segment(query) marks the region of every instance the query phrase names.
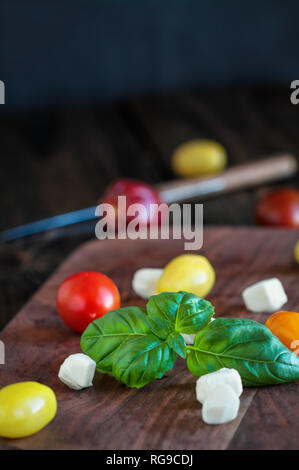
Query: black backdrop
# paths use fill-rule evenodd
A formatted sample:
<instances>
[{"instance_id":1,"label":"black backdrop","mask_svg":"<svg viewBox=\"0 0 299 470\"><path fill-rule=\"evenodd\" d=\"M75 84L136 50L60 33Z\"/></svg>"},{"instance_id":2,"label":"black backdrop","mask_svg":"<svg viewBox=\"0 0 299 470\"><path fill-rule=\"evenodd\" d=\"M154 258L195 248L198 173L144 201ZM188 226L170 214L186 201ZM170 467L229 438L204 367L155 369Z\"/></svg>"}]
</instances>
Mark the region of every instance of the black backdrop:
<instances>
[{"instance_id":1,"label":"black backdrop","mask_svg":"<svg viewBox=\"0 0 299 470\"><path fill-rule=\"evenodd\" d=\"M295 0L209 0L42 0L0 0L0 79L6 83L6 108L39 106L64 102L77 102L102 100L141 92L170 90L185 86L234 83L291 81L298 68L298 54L299 32L298 23L299 3Z\"/></svg>"}]
</instances>

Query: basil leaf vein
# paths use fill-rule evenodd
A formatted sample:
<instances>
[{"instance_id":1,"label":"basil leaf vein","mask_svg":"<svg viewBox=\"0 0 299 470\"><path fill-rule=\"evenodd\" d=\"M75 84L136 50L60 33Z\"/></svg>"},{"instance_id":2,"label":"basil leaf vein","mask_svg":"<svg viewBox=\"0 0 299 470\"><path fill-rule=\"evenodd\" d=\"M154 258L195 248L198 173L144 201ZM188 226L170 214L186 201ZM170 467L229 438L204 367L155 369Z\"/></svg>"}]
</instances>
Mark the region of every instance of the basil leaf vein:
<instances>
[{"instance_id":1,"label":"basil leaf vein","mask_svg":"<svg viewBox=\"0 0 299 470\"><path fill-rule=\"evenodd\" d=\"M118 348L113 357L113 363L112 372L115 378L130 387L140 388L157 378L161 378L166 372L172 368L176 359L176 353L170 348L166 342L153 335L149 334L143 338L132 339L124 343Z\"/></svg>"},{"instance_id":2,"label":"basil leaf vein","mask_svg":"<svg viewBox=\"0 0 299 470\"><path fill-rule=\"evenodd\" d=\"M108 373L112 373L112 369L113 357L117 349L124 343L133 338L144 337L151 333L146 314L144 310L138 307L126 307L128 308L119 309L109 312L104 316L96 320L89 325L81 337L81 348L83 352L91 357L96 363L97 369L102 372Z\"/></svg>"},{"instance_id":3,"label":"basil leaf vein","mask_svg":"<svg viewBox=\"0 0 299 470\"><path fill-rule=\"evenodd\" d=\"M199 376L219 369L223 367L234 368L238 370L245 386L258 386L290 382L299 379L299 358L289 350L264 326L251 320L219 318L197 333L193 346L187 346L188 355L187 366L194 375Z\"/></svg>"},{"instance_id":4,"label":"basil leaf vein","mask_svg":"<svg viewBox=\"0 0 299 470\"><path fill-rule=\"evenodd\" d=\"M161 294L152 296L149 300L146 307L147 313L150 321L157 324L163 321L165 326L167 321L167 331L164 333L165 337L174 330L180 333L191 334L197 333L202 328L206 326L210 321L214 313L214 309L210 302L193 294L182 291L169 293L165 292Z\"/></svg>"}]
</instances>

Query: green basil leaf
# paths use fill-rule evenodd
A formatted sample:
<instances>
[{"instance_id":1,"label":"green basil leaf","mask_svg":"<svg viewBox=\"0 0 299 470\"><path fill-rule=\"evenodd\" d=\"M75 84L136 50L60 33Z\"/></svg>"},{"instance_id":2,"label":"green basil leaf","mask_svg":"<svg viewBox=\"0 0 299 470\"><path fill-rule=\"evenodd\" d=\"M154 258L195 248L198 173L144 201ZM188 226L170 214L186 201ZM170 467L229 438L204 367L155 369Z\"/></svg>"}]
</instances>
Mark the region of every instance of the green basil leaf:
<instances>
[{"instance_id":1,"label":"green basil leaf","mask_svg":"<svg viewBox=\"0 0 299 470\"><path fill-rule=\"evenodd\" d=\"M138 307L128 307L112 311L91 323L84 332L81 338L81 345L82 351L93 359L97 365L97 369L101 372L112 373L112 367L113 357L115 353L124 343L133 338L143 338L151 333L145 312L144 310Z\"/></svg>"},{"instance_id":2,"label":"green basil leaf","mask_svg":"<svg viewBox=\"0 0 299 470\"><path fill-rule=\"evenodd\" d=\"M174 327L172 322L164 318L154 317L147 316L148 321L151 331L157 336L161 339L165 339L174 331Z\"/></svg>"},{"instance_id":3,"label":"green basil leaf","mask_svg":"<svg viewBox=\"0 0 299 470\"><path fill-rule=\"evenodd\" d=\"M214 309L210 302L193 294L181 291L179 292L168 293L164 292L158 295L151 296L147 304L146 308L149 319L157 324L163 320L168 322L168 331L165 332L165 337L170 334L172 329L181 333L192 334L197 332L208 324L214 313ZM169 321L172 325L172 328L169 325Z\"/></svg>"},{"instance_id":4,"label":"green basil leaf","mask_svg":"<svg viewBox=\"0 0 299 470\"><path fill-rule=\"evenodd\" d=\"M186 356L186 344L184 339L181 335L181 334L175 331L174 331L167 337L166 342L171 349L184 359Z\"/></svg>"},{"instance_id":5,"label":"green basil leaf","mask_svg":"<svg viewBox=\"0 0 299 470\"><path fill-rule=\"evenodd\" d=\"M188 357L187 365L191 373L199 377L200 376L224 367L237 369L245 386L258 386L290 382L299 379L299 358L282 344L265 326L251 320L218 318L196 334L194 346L187 346Z\"/></svg>"},{"instance_id":6,"label":"green basil leaf","mask_svg":"<svg viewBox=\"0 0 299 470\"><path fill-rule=\"evenodd\" d=\"M122 344L113 355L113 363L112 372L115 378L130 387L134 387L138 388L142 387L155 379L160 378L169 370L173 367L176 357L175 352L171 350L167 343L151 333L143 337L139 337L130 340Z\"/></svg>"}]
</instances>

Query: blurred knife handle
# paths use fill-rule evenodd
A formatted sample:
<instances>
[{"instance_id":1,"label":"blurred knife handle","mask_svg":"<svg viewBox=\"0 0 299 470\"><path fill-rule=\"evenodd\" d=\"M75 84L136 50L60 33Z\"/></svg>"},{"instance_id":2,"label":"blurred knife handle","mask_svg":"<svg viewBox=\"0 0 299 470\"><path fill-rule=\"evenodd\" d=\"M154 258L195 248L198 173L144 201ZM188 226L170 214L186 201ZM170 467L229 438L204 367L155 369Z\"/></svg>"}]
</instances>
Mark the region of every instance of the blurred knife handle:
<instances>
[{"instance_id":1,"label":"blurred knife handle","mask_svg":"<svg viewBox=\"0 0 299 470\"><path fill-rule=\"evenodd\" d=\"M288 178L292 176L296 173L298 166L296 159L292 154L281 154L230 168L220 174L214 175L208 177L185 180L177 180L166 183L162 183L155 186L159 192L161 199L168 203L177 202L181 202L194 199L199 199L218 194L247 188L277 180Z\"/></svg>"}]
</instances>

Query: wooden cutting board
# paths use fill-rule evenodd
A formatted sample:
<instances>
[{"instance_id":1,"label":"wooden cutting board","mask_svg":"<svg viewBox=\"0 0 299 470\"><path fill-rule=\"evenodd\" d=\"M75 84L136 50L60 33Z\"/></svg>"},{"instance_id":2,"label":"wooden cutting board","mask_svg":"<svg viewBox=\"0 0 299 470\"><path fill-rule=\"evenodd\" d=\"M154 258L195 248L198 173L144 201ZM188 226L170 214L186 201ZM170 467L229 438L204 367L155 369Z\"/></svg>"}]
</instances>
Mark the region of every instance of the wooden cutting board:
<instances>
[{"instance_id":1,"label":"wooden cutting board","mask_svg":"<svg viewBox=\"0 0 299 470\"><path fill-rule=\"evenodd\" d=\"M112 277L121 291L122 306L131 305L145 306L145 302L134 295L131 286L132 276L136 269L143 267L162 267L173 257L183 252L183 241L148 241L113 240L109 241L91 241L80 247L69 257L23 308L0 335L6 349L6 364L0 366L0 386L24 380L35 380L54 388L58 402L58 412L56 417L44 430L29 438L14 440L0 439L0 448L43 449L186 449L299 449L299 412L297 383L254 389L245 389L241 399L240 414L234 422L219 426L208 426L201 421L201 406L195 399L195 377L189 373L183 360L179 359L171 372L140 390L130 389L119 383L111 376L97 373L93 387L79 392L71 390L58 380L57 375L60 365L66 356L79 351L80 336L63 325L55 310L55 297L58 286L65 277L76 272L86 270L98 270ZM216 284L208 298L215 306L217 316L253 318L264 323L268 315L247 313L242 301L241 292L246 286L259 280L276 276L283 282L289 298L285 309L299 311L299 267L292 258L294 245L299 236L298 231L223 227L205 229L202 253L208 257L214 265L217 275Z\"/></svg>"}]
</instances>

